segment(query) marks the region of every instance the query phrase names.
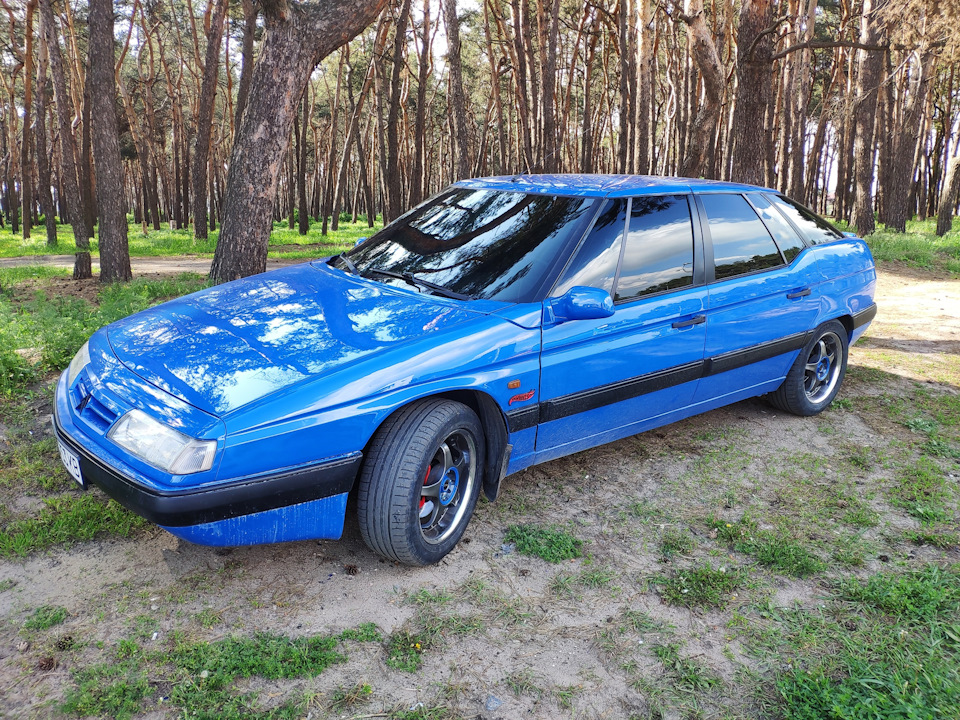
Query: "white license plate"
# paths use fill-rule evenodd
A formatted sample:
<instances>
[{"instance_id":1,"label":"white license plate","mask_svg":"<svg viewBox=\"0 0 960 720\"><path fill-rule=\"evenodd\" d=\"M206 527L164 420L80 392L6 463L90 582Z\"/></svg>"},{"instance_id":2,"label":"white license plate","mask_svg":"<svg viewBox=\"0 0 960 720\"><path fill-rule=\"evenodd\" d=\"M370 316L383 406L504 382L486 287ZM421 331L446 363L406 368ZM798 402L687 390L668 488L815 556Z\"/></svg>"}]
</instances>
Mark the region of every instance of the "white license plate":
<instances>
[{"instance_id":1,"label":"white license plate","mask_svg":"<svg viewBox=\"0 0 960 720\"><path fill-rule=\"evenodd\" d=\"M69 474L79 483L81 487L85 487L85 483L81 472L78 455L71 450L58 438L57 443L61 459Z\"/></svg>"}]
</instances>

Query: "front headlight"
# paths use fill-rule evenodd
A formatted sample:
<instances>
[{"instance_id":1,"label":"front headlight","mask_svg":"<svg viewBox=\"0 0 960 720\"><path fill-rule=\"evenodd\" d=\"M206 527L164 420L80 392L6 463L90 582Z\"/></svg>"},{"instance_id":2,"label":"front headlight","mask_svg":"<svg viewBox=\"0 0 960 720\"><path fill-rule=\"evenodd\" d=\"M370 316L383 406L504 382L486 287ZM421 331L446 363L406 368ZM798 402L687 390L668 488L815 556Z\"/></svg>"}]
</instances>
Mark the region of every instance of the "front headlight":
<instances>
[{"instance_id":1,"label":"front headlight","mask_svg":"<svg viewBox=\"0 0 960 720\"><path fill-rule=\"evenodd\" d=\"M132 410L119 419L107 434L108 438L142 460L156 467L172 474L181 475L209 470L212 466L217 444L215 440L205 441L190 437L159 422L139 410Z\"/></svg>"},{"instance_id":2,"label":"front headlight","mask_svg":"<svg viewBox=\"0 0 960 720\"><path fill-rule=\"evenodd\" d=\"M85 342L69 364L67 377L68 381L68 387L72 385L77 376L90 362L89 347L89 343Z\"/></svg>"}]
</instances>

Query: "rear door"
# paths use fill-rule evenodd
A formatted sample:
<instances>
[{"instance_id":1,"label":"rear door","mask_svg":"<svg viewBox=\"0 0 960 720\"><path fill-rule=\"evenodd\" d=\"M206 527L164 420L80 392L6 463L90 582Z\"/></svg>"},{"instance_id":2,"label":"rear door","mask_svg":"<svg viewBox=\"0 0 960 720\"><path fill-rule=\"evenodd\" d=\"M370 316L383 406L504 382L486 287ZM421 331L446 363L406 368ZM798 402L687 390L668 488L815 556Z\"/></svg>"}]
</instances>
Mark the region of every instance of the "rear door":
<instances>
[{"instance_id":1,"label":"rear door","mask_svg":"<svg viewBox=\"0 0 960 720\"><path fill-rule=\"evenodd\" d=\"M805 343L817 315L820 301L820 277L815 260L801 239L761 194L716 193L696 195L703 229L708 289L704 374L697 389L696 402L725 398L729 401L773 390L786 374L798 351Z\"/></svg>"},{"instance_id":2,"label":"rear door","mask_svg":"<svg viewBox=\"0 0 960 720\"><path fill-rule=\"evenodd\" d=\"M615 301L615 314L609 318L568 322L543 328L540 419L536 458L541 461L641 431L657 423L654 419L691 404L701 370L705 333L705 305L707 297L699 232L694 231L689 195L681 194L609 200L552 294L555 298L578 284L608 289Z\"/></svg>"}]
</instances>

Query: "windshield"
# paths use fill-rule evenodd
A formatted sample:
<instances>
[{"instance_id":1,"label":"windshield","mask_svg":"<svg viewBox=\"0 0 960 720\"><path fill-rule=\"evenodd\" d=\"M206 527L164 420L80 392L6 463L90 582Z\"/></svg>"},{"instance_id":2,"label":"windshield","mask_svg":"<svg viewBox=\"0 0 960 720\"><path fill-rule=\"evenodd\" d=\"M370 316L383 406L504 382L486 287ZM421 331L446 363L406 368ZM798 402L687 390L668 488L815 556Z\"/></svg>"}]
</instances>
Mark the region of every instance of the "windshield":
<instances>
[{"instance_id":1,"label":"windshield","mask_svg":"<svg viewBox=\"0 0 960 720\"><path fill-rule=\"evenodd\" d=\"M449 296L517 302L536 301L545 287L550 287L571 248L571 238L580 238L595 200L591 198L554 196L454 187L409 212L342 257L330 260L334 265L383 282L414 285L426 292L435 291Z\"/></svg>"}]
</instances>

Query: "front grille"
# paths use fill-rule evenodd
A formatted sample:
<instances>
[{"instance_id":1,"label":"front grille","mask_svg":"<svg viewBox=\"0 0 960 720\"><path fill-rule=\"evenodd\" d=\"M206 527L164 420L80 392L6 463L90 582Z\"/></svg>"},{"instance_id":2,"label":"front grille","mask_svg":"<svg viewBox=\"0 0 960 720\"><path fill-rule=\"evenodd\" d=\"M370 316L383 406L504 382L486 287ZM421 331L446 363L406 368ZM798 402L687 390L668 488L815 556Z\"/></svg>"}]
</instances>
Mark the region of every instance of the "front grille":
<instances>
[{"instance_id":1,"label":"front grille","mask_svg":"<svg viewBox=\"0 0 960 720\"><path fill-rule=\"evenodd\" d=\"M81 413L81 417L90 424L98 429L101 433L105 433L109 428L117 417L117 413L113 411L97 399L95 396L91 395Z\"/></svg>"},{"instance_id":2,"label":"front grille","mask_svg":"<svg viewBox=\"0 0 960 720\"><path fill-rule=\"evenodd\" d=\"M105 433L120 414L111 408L108 403L113 404L103 396L99 389L94 389L93 384L84 369L69 393L70 401L75 412L87 425L101 434Z\"/></svg>"}]
</instances>

